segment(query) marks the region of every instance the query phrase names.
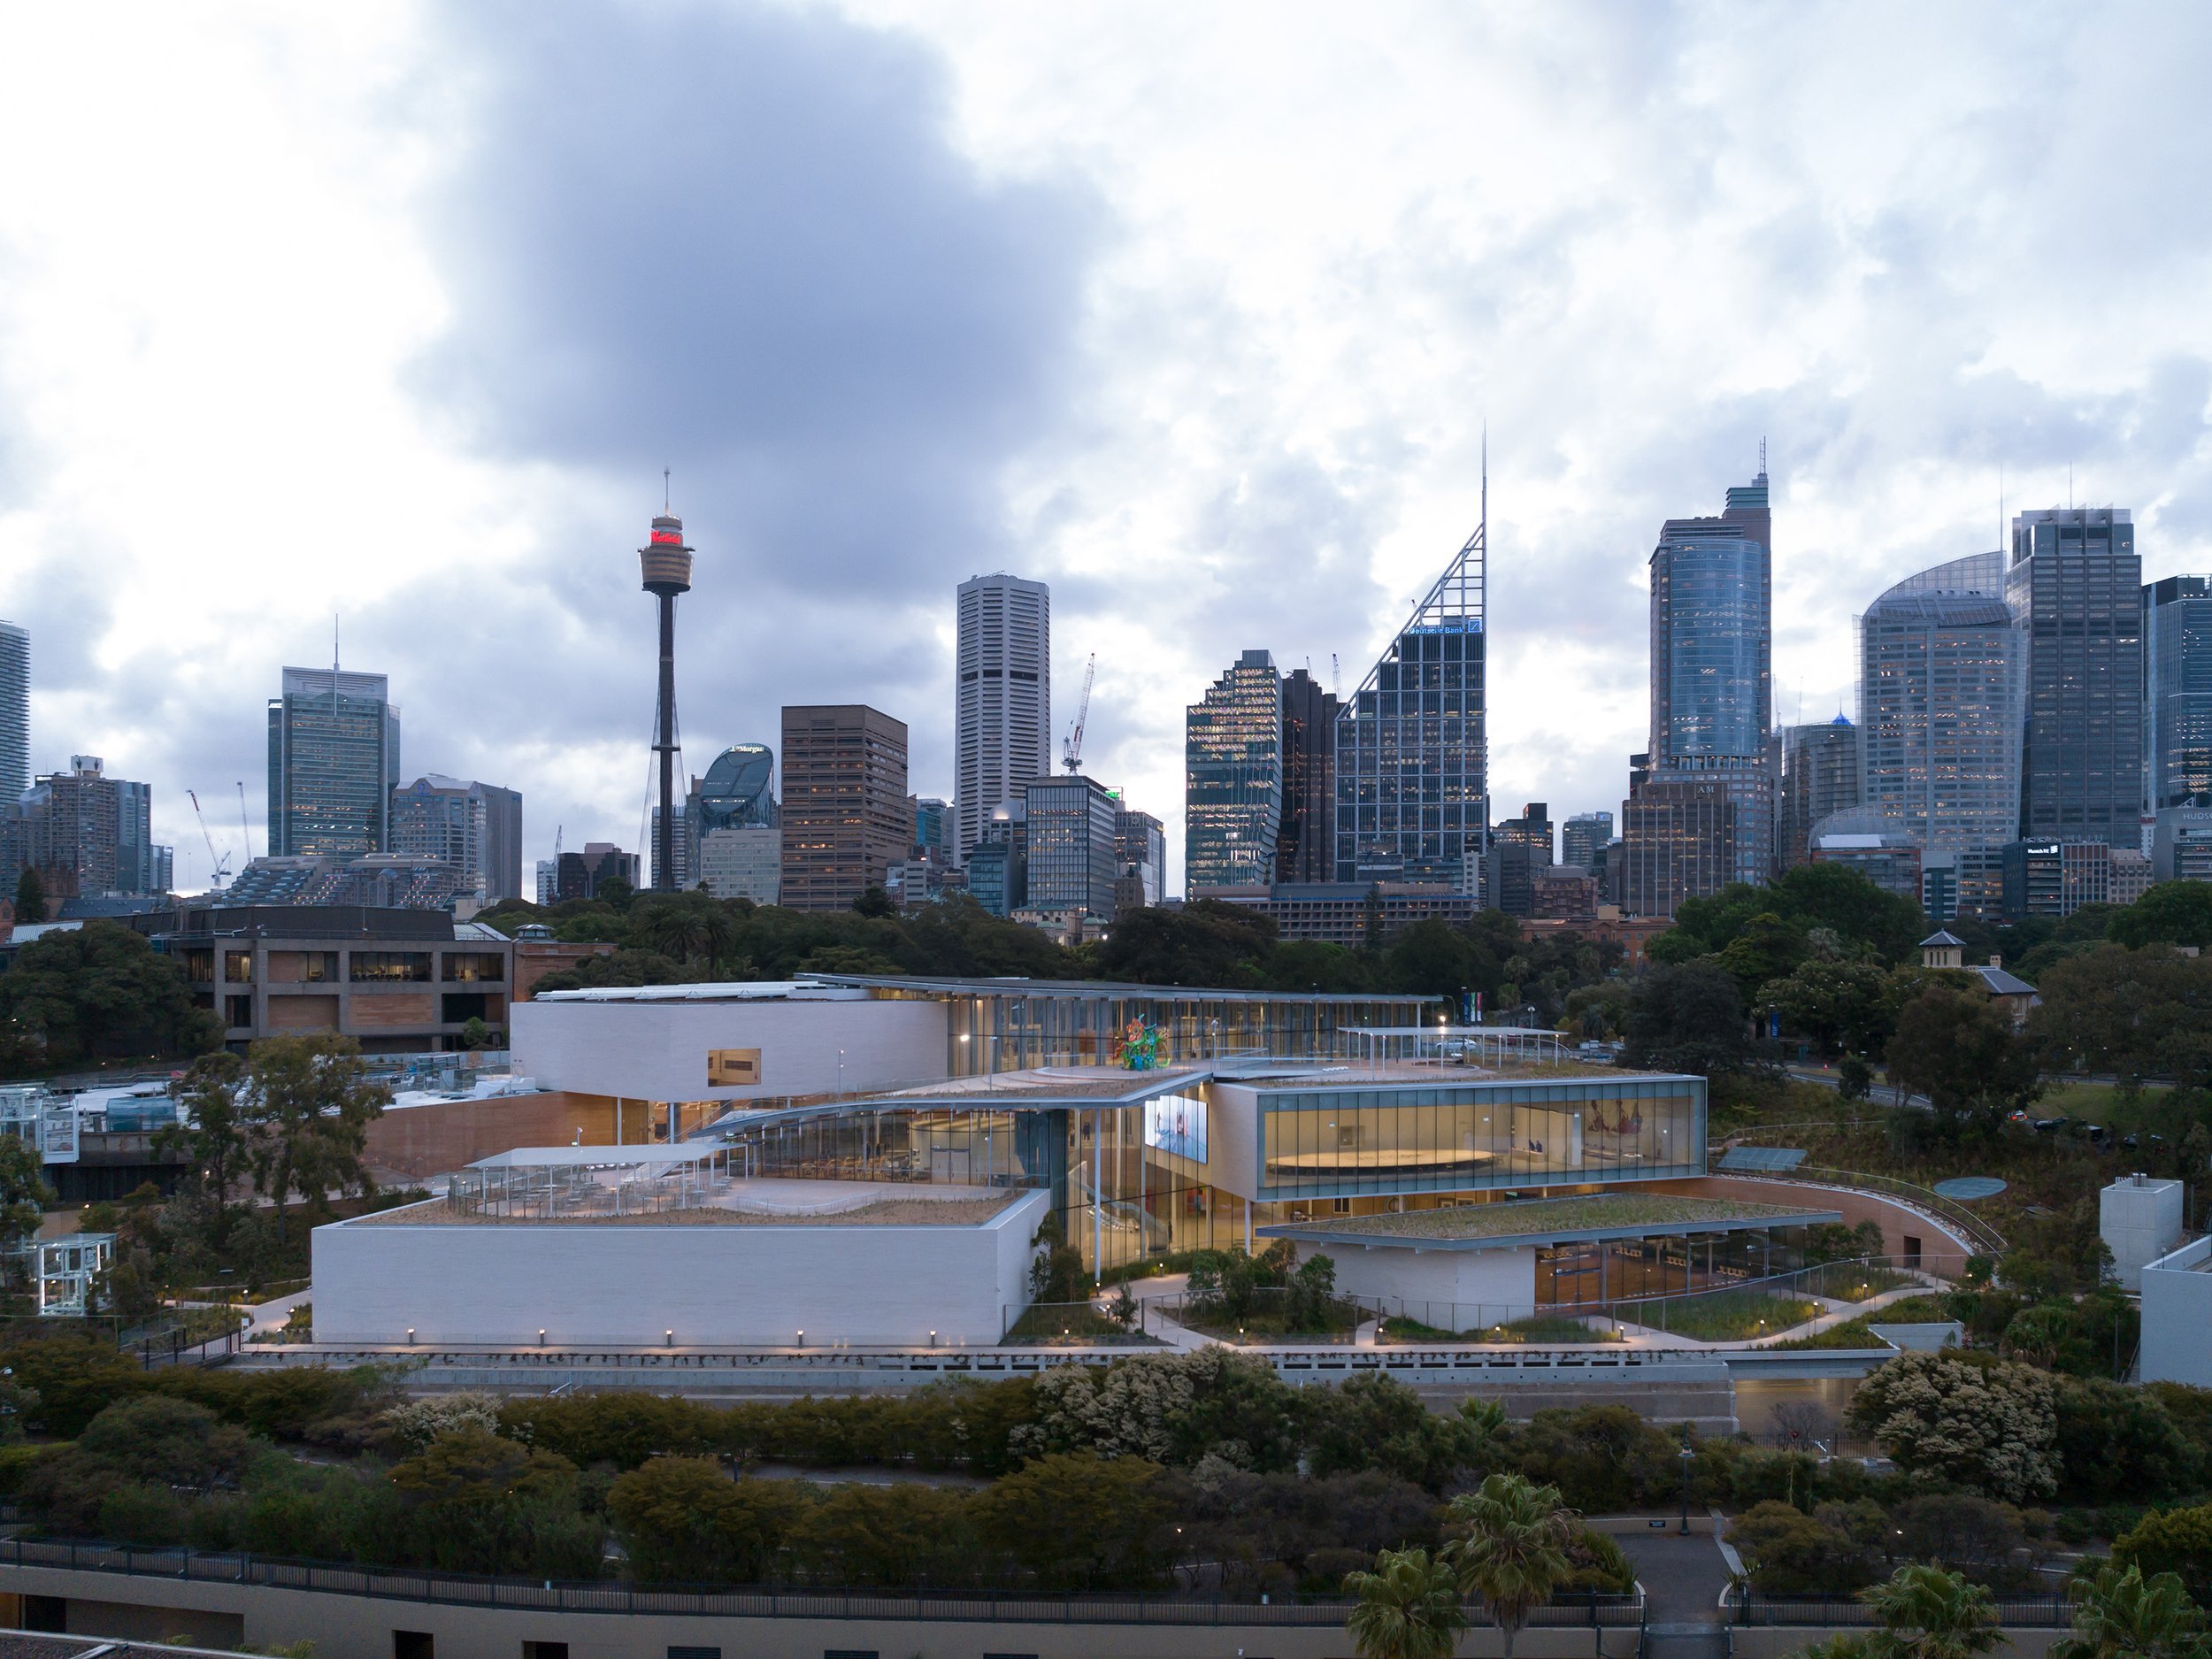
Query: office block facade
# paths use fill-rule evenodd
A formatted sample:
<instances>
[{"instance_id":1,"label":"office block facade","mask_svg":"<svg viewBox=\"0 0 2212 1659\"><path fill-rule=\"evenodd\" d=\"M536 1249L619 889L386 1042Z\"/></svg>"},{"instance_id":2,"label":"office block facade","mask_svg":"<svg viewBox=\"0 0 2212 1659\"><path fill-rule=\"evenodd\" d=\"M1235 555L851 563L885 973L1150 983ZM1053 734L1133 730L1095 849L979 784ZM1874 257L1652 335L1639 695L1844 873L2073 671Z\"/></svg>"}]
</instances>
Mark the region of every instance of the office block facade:
<instances>
[{"instance_id":1,"label":"office block facade","mask_svg":"<svg viewBox=\"0 0 2212 1659\"><path fill-rule=\"evenodd\" d=\"M1721 779L1709 775L1669 773L1648 777L1624 803L1620 868L1615 876L1620 904L1631 914L1642 917L1672 917L1684 899L1714 894L1732 879L1737 836L1736 802Z\"/></svg>"},{"instance_id":2,"label":"office block facade","mask_svg":"<svg viewBox=\"0 0 2212 1659\"><path fill-rule=\"evenodd\" d=\"M1336 881L1439 884L1476 892L1488 822L1485 604L1486 524L1461 549L1337 717L1335 750Z\"/></svg>"},{"instance_id":3,"label":"office block facade","mask_svg":"<svg viewBox=\"0 0 2212 1659\"><path fill-rule=\"evenodd\" d=\"M0 621L0 802L13 803L30 785L28 697L30 673L30 641L27 631L12 622Z\"/></svg>"},{"instance_id":4,"label":"office block facade","mask_svg":"<svg viewBox=\"0 0 2212 1659\"><path fill-rule=\"evenodd\" d=\"M1786 869L1809 862L1811 832L1824 818L1860 804L1860 732L1840 712L1830 722L1787 726L1781 733L1782 769L1777 834L1778 865Z\"/></svg>"},{"instance_id":5,"label":"office block facade","mask_svg":"<svg viewBox=\"0 0 2212 1659\"><path fill-rule=\"evenodd\" d=\"M268 852L273 856L344 855L389 850L391 797L399 784L401 715L392 704L385 675L288 667L282 670L281 695L268 703Z\"/></svg>"},{"instance_id":6,"label":"office block facade","mask_svg":"<svg viewBox=\"0 0 2212 1659\"><path fill-rule=\"evenodd\" d=\"M908 731L905 724L865 705L788 706L782 710L781 902L789 909L847 910L868 887L885 886L890 864L905 859L911 840L907 811Z\"/></svg>"},{"instance_id":7,"label":"office block facade","mask_svg":"<svg viewBox=\"0 0 2212 1659\"><path fill-rule=\"evenodd\" d=\"M70 771L41 776L19 799L19 857L23 865L38 870L50 904L69 898L143 893L149 845L145 820L150 793L146 787L106 777L100 757L72 756ZM133 845L126 851L127 832Z\"/></svg>"},{"instance_id":8,"label":"office block facade","mask_svg":"<svg viewBox=\"0 0 2212 1659\"><path fill-rule=\"evenodd\" d=\"M521 895L521 798L516 791L438 774L427 774L394 792L390 851L418 857L440 859L455 866L461 888L488 906Z\"/></svg>"},{"instance_id":9,"label":"office block facade","mask_svg":"<svg viewBox=\"0 0 2212 1659\"><path fill-rule=\"evenodd\" d=\"M2146 585L2141 590L2141 630L2144 657L2145 815L2190 803L2212 805L2212 578L2182 575Z\"/></svg>"},{"instance_id":10,"label":"office block facade","mask_svg":"<svg viewBox=\"0 0 2212 1659\"><path fill-rule=\"evenodd\" d=\"M1035 911L1075 913L1103 919L1113 916L1118 803L1102 785L1077 773L1028 780L1022 791L1025 814L1025 895L1021 908Z\"/></svg>"},{"instance_id":11,"label":"office block facade","mask_svg":"<svg viewBox=\"0 0 2212 1659\"><path fill-rule=\"evenodd\" d=\"M1275 879L1279 882L1330 882L1335 878L1334 734L1339 702L1302 667L1286 677L1282 685L1282 737L1283 776L1282 817L1276 850Z\"/></svg>"},{"instance_id":12,"label":"office block facade","mask_svg":"<svg viewBox=\"0 0 2212 1659\"><path fill-rule=\"evenodd\" d=\"M1124 805L1117 811L1116 860L1119 877L1133 877L1138 881L1139 904L1147 907L1158 905L1164 894L1165 849L1164 827L1159 819L1150 814Z\"/></svg>"},{"instance_id":13,"label":"office block facade","mask_svg":"<svg viewBox=\"0 0 2212 1659\"><path fill-rule=\"evenodd\" d=\"M1565 820L1561 829L1561 863L1596 872L1604 865L1604 850L1614 838L1615 817L1611 811L1600 810L1574 814Z\"/></svg>"},{"instance_id":14,"label":"office block facade","mask_svg":"<svg viewBox=\"0 0 2212 1659\"><path fill-rule=\"evenodd\" d=\"M993 810L1018 795L1023 783L1052 770L1049 590L1046 585L997 572L960 584L956 595L955 768L956 862L979 841Z\"/></svg>"},{"instance_id":15,"label":"office block facade","mask_svg":"<svg viewBox=\"0 0 2212 1659\"><path fill-rule=\"evenodd\" d=\"M2012 561L2006 578L2006 599L2015 623L2025 633L2023 688L2024 718L2019 833L2026 842L2100 841L2116 847L2139 847L2143 787L2143 669L2140 566L2127 510L2069 507L2024 513L2013 519Z\"/></svg>"},{"instance_id":16,"label":"office block facade","mask_svg":"<svg viewBox=\"0 0 2212 1659\"><path fill-rule=\"evenodd\" d=\"M2212 880L2212 806L2183 805L2164 808L2157 813L2153 835L2153 880Z\"/></svg>"},{"instance_id":17,"label":"office block facade","mask_svg":"<svg viewBox=\"0 0 2212 1659\"><path fill-rule=\"evenodd\" d=\"M1861 801L1923 847L1947 849L2008 841L2017 833L2026 649L1999 580L2000 554L1976 555L1920 572L1886 591L1860 619Z\"/></svg>"},{"instance_id":18,"label":"office block facade","mask_svg":"<svg viewBox=\"0 0 2212 1659\"><path fill-rule=\"evenodd\" d=\"M1187 712L1186 768L1186 887L1190 896L1217 887L1266 885L1275 871L1277 842L1284 811L1284 706L1282 687L1269 652L1247 649ZM1037 878L1033 851L1033 894Z\"/></svg>"}]
</instances>

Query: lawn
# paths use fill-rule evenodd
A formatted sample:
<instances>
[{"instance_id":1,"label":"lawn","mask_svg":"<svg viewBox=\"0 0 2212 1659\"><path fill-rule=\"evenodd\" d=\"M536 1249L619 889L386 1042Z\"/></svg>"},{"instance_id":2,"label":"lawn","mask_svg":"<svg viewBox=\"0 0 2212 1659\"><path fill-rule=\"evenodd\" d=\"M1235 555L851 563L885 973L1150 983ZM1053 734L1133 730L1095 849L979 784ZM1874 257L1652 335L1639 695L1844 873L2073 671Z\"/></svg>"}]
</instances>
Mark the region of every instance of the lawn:
<instances>
[{"instance_id":1,"label":"lawn","mask_svg":"<svg viewBox=\"0 0 2212 1659\"><path fill-rule=\"evenodd\" d=\"M1617 1304L1612 1311L1623 1320L1699 1340L1719 1341L1745 1340L1774 1334L1810 1320L1822 1311L1817 1304L1801 1298L1772 1295L1756 1289L1722 1291L1664 1301Z\"/></svg>"},{"instance_id":2,"label":"lawn","mask_svg":"<svg viewBox=\"0 0 2212 1659\"><path fill-rule=\"evenodd\" d=\"M1003 1343L1032 1346L1064 1344L1091 1346L1102 1343L1148 1343L1156 1340L1118 1323L1090 1303L1052 1304L1033 1304L1021 1314L1002 1340Z\"/></svg>"},{"instance_id":3,"label":"lawn","mask_svg":"<svg viewBox=\"0 0 2212 1659\"><path fill-rule=\"evenodd\" d=\"M1237 1316L1207 1310L1186 1301L1179 1308L1175 1317L1187 1327L1223 1340L1310 1340L1325 1341L1348 1340L1370 1316L1361 1303L1333 1298L1328 1304L1325 1318L1319 1322L1302 1322L1294 1329L1280 1310L1262 1304Z\"/></svg>"},{"instance_id":4,"label":"lawn","mask_svg":"<svg viewBox=\"0 0 2212 1659\"><path fill-rule=\"evenodd\" d=\"M1869 1328L1872 1324L1905 1325L1952 1321L1948 1298L1939 1294L1902 1299L1882 1309L1838 1324L1815 1334L1788 1339L1773 1346L1786 1349L1882 1348L1886 1346Z\"/></svg>"},{"instance_id":5,"label":"lawn","mask_svg":"<svg viewBox=\"0 0 2212 1659\"><path fill-rule=\"evenodd\" d=\"M1453 1342L1567 1345L1624 1340L1608 1325L1594 1329L1572 1316L1540 1314L1506 1324L1457 1333L1441 1330L1406 1317L1394 1317L1384 1320L1379 1333L1385 1340L1414 1343Z\"/></svg>"}]
</instances>

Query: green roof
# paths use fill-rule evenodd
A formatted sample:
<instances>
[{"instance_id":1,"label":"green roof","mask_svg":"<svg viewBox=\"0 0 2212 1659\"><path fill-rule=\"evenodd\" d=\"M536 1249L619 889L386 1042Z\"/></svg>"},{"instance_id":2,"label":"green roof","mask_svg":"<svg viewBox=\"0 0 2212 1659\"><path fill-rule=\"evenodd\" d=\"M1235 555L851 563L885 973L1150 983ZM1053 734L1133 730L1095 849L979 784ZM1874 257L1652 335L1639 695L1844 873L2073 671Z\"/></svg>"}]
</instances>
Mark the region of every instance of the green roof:
<instances>
[{"instance_id":1,"label":"green roof","mask_svg":"<svg viewBox=\"0 0 2212 1659\"><path fill-rule=\"evenodd\" d=\"M1378 1245L1402 1243L1419 1248L1480 1248L1486 1245L1745 1229L1777 1225L1799 1225L1840 1220L1839 1212L1733 1200L1647 1193L1613 1193L1550 1199L1510 1201L1268 1225L1255 1232L1311 1240Z\"/></svg>"}]
</instances>

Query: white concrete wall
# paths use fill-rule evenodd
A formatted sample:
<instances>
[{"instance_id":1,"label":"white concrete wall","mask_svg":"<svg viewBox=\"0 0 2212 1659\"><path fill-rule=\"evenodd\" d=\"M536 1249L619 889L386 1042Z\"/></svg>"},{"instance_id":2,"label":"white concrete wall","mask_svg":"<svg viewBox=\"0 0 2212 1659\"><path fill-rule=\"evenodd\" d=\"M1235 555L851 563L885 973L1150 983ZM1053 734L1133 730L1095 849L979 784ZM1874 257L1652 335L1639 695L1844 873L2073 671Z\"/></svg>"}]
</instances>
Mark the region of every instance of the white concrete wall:
<instances>
[{"instance_id":1,"label":"white concrete wall","mask_svg":"<svg viewBox=\"0 0 2212 1659\"><path fill-rule=\"evenodd\" d=\"M2212 1238L2201 1238L2144 1267L2139 1273L2141 1294L2140 1379L2212 1386L2212 1273L2203 1270L2212 1263Z\"/></svg>"},{"instance_id":2,"label":"white concrete wall","mask_svg":"<svg viewBox=\"0 0 2212 1659\"><path fill-rule=\"evenodd\" d=\"M1424 1302L1462 1304L1468 1309L1467 1325L1479 1318L1493 1321L1526 1316L1535 1306L1535 1248L1528 1246L1482 1250L1417 1250L1403 1245L1369 1246L1300 1243L1301 1260L1325 1254L1336 1263L1336 1287L1347 1294ZM1471 1311L1478 1303L1494 1311L1481 1316Z\"/></svg>"},{"instance_id":3,"label":"white concrete wall","mask_svg":"<svg viewBox=\"0 0 2212 1659\"><path fill-rule=\"evenodd\" d=\"M699 1225L335 1223L312 1233L314 1332L319 1343L403 1344L411 1327L423 1345L534 1345L542 1326L548 1346L661 1347L672 1329L678 1347L789 1347L803 1329L806 1344L923 1345L933 1329L941 1344L994 1345L1026 1300L1029 1242L1050 1204L1043 1191L1031 1192L982 1226Z\"/></svg>"},{"instance_id":4,"label":"white concrete wall","mask_svg":"<svg viewBox=\"0 0 2212 1659\"><path fill-rule=\"evenodd\" d=\"M1217 1082L1210 1087L1211 1118L1209 1126L1209 1159L1206 1168L1207 1180L1221 1191L1248 1201L1259 1186L1259 1110L1257 1091L1246 1086Z\"/></svg>"},{"instance_id":5,"label":"white concrete wall","mask_svg":"<svg viewBox=\"0 0 2212 1659\"><path fill-rule=\"evenodd\" d=\"M2173 1250L2183 1236L2183 1183L2171 1179L2142 1179L2129 1175L2104 1188L2100 1196L2100 1233L2113 1255L2117 1282L2129 1292L2139 1290L2143 1266Z\"/></svg>"},{"instance_id":6,"label":"white concrete wall","mask_svg":"<svg viewBox=\"0 0 2212 1659\"><path fill-rule=\"evenodd\" d=\"M935 1000L870 1000L675 1002L524 1002L514 1004L510 1016L514 1068L548 1088L655 1102L742 1099L834 1093L840 1087L839 1049L843 1053L842 1087L850 1092L941 1078L947 1070L947 1007ZM707 1082L707 1052L724 1048L758 1048L762 1055L761 1081L757 1086L710 1088Z\"/></svg>"}]
</instances>

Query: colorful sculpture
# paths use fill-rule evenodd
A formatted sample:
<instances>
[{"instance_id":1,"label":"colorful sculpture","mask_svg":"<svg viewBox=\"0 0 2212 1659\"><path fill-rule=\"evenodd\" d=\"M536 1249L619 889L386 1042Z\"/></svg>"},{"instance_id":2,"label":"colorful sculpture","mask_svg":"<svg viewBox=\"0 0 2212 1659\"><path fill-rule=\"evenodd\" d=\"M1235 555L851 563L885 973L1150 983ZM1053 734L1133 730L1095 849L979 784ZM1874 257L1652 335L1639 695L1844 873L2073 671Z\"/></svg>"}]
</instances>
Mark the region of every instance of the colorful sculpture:
<instances>
[{"instance_id":1,"label":"colorful sculpture","mask_svg":"<svg viewBox=\"0 0 2212 1659\"><path fill-rule=\"evenodd\" d=\"M1158 1064L1161 1038L1158 1029L1133 1018L1128 1021L1117 1042L1116 1061L1122 1068L1133 1071L1148 1071L1156 1069Z\"/></svg>"}]
</instances>

